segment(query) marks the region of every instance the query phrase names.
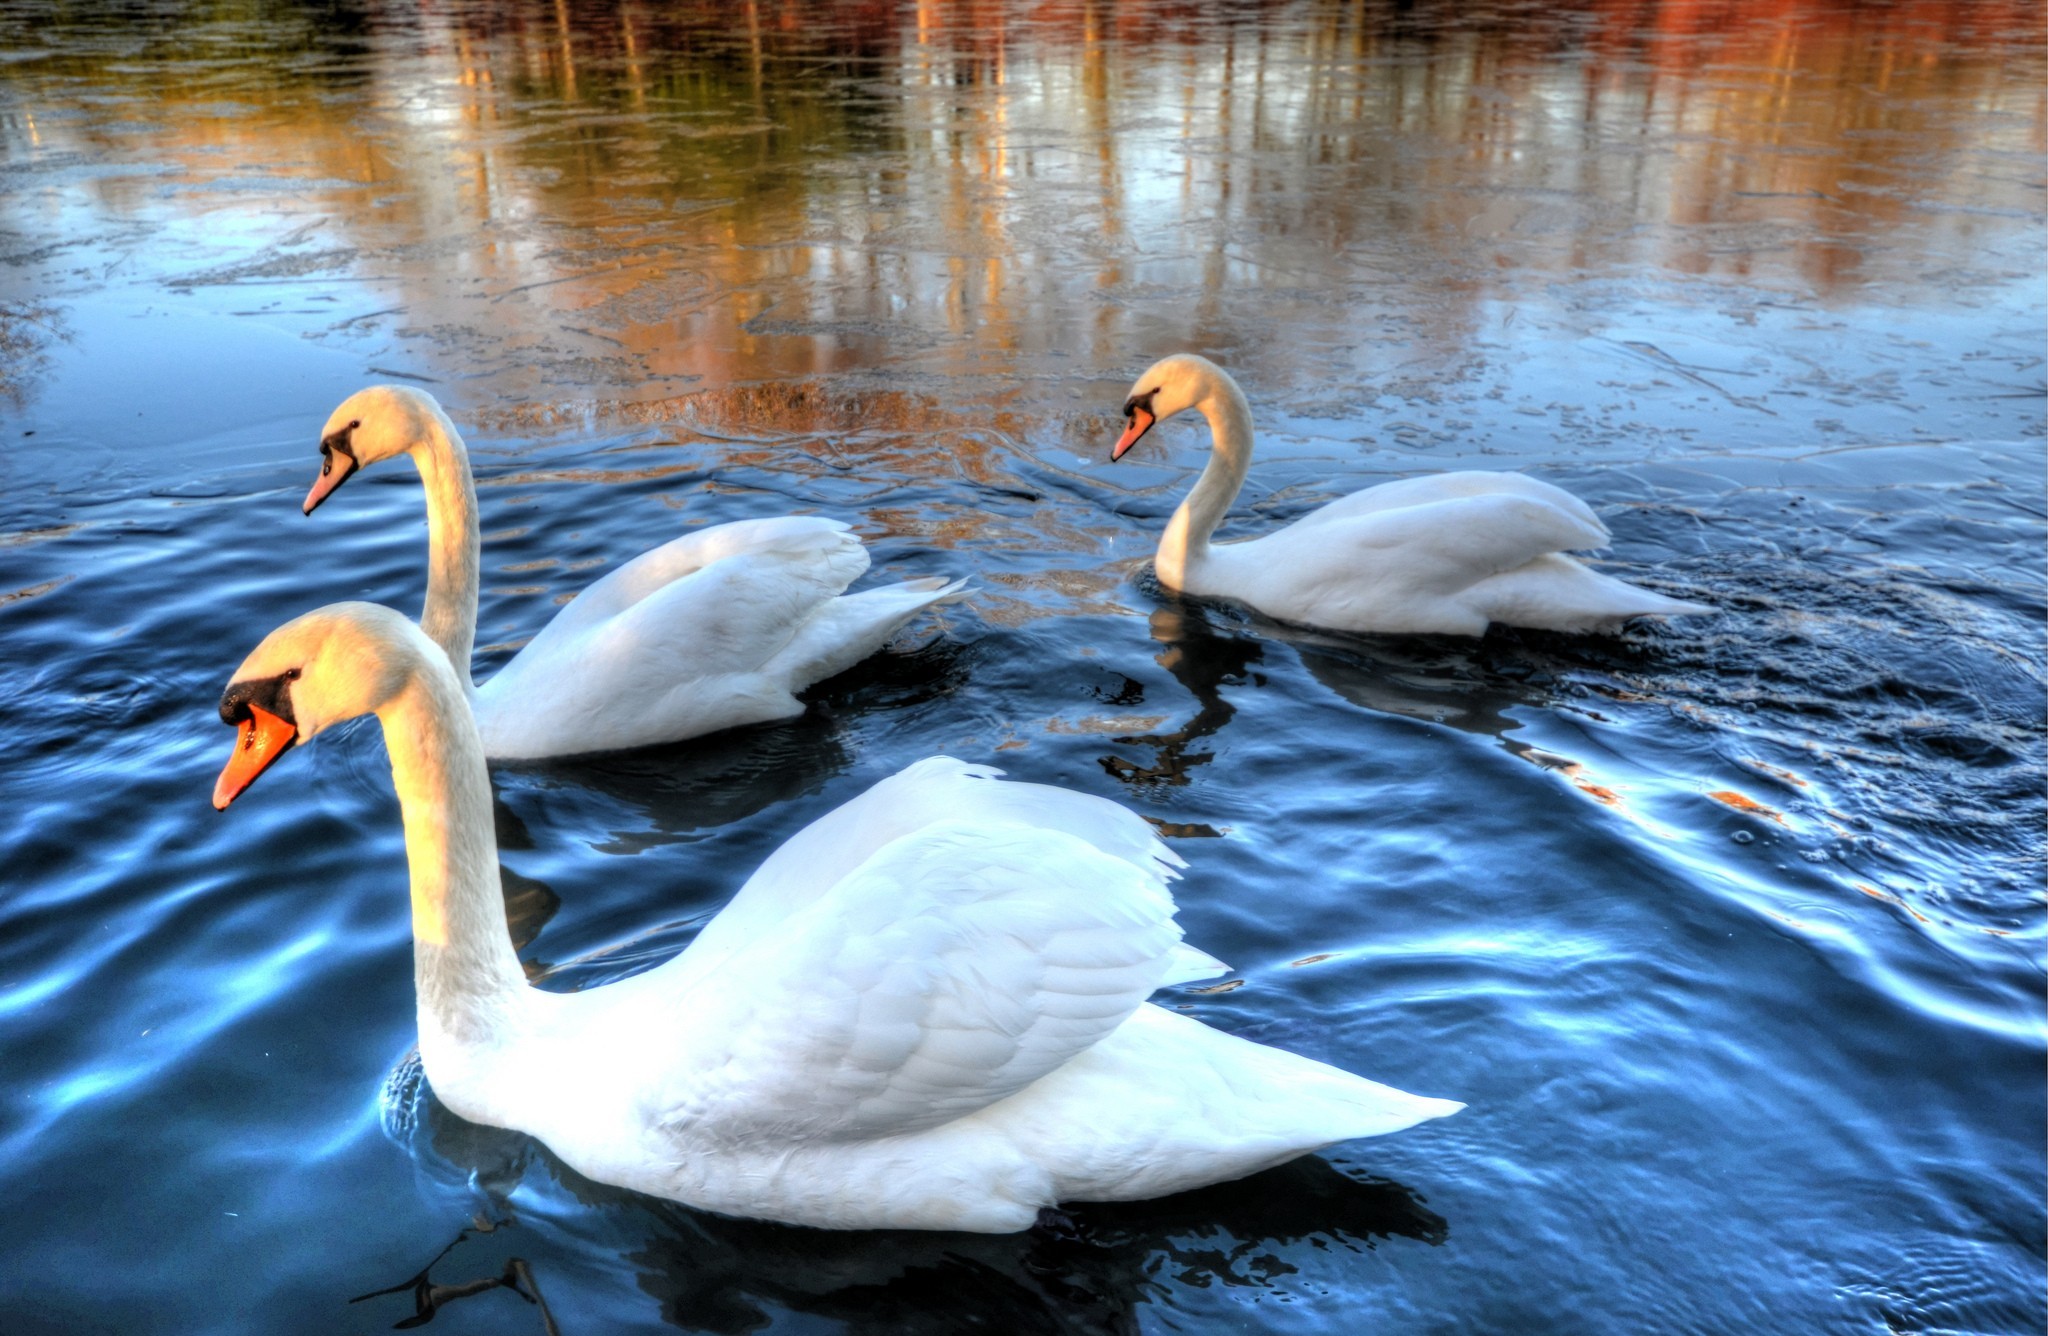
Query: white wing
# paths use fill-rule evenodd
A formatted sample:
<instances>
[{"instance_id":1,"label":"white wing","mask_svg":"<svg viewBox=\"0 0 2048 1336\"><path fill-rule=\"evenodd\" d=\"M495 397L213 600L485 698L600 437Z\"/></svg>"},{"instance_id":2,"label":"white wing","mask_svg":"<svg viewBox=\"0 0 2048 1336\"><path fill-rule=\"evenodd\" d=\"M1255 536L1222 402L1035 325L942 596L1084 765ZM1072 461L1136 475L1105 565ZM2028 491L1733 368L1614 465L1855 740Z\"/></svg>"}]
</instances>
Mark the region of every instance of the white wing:
<instances>
[{"instance_id":1,"label":"white wing","mask_svg":"<svg viewBox=\"0 0 2048 1336\"><path fill-rule=\"evenodd\" d=\"M1567 554L1606 546L1609 531L1583 501L1547 483L1515 473L1459 472L1390 482L1339 499L1267 537L1212 547L1197 574L1196 592L1238 598L1279 619L1351 631L1480 635L1491 622L1568 631L1613 630L1634 616L1705 613L1705 606L1667 597L1590 570Z\"/></svg>"},{"instance_id":2,"label":"white wing","mask_svg":"<svg viewBox=\"0 0 2048 1336\"><path fill-rule=\"evenodd\" d=\"M1258 551L1244 574L1260 607L1320 624L1345 625L1325 618L1350 601L1389 603L1402 598L1432 600L1454 595L1491 576L1518 568L1546 554L1596 546L1605 541L1604 532L1541 499L1493 493L1388 509L1314 525L1297 524L1244 546ZM1215 551L1237 557L1228 544Z\"/></svg>"},{"instance_id":3,"label":"white wing","mask_svg":"<svg viewBox=\"0 0 2048 1336\"><path fill-rule=\"evenodd\" d=\"M777 934L787 918L830 890L886 844L940 822L1033 827L1074 838L1163 882L1185 864L1138 815L1106 799L1050 786L998 780L1002 771L939 755L914 764L816 820L779 846L676 963L678 969L697 973L712 968L739 947L761 936ZM1184 947L1171 982L1219 974L1224 966Z\"/></svg>"},{"instance_id":4,"label":"white wing","mask_svg":"<svg viewBox=\"0 0 2048 1336\"><path fill-rule=\"evenodd\" d=\"M772 554L815 567L825 578L837 580L837 589L845 589L866 570L870 561L863 545L844 522L818 517L777 517L716 525L685 535L639 555L586 588L560 612L538 638L575 635L620 614L666 586L724 560L752 554Z\"/></svg>"},{"instance_id":5,"label":"white wing","mask_svg":"<svg viewBox=\"0 0 2048 1336\"><path fill-rule=\"evenodd\" d=\"M1068 834L1025 825L947 821L887 844L775 932L746 944L675 1000L687 1014L681 1058L653 1100L658 1120L681 1136L723 1144L835 1137L880 1137L932 1127L999 1101L1072 1059L1125 1021L1166 976L1180 932L1163 878Z\"/></svg>"},{"instance_id":6,"label":"white wing","mask_svg":"<svg viewBox=\"0 0 2048 1336\"><path fill-rule=\"evenodd\" d=\"M724 727L793 715L801 710L784 679L763 671L869 562L860 541L834 521L759 521L738 536L713 530L692 537L716 540L691 546L667 545L626 564L575 600L477 692L477 718L491 756L510 757L601 751L692 736Z\"/></svg>"},{"instance_id":7,"label":"white wing","mask_svg":"<svg viewBox=\"0 0 2048 1336\"><path fill-rule=\"evenodd\" d=\"M1459 471L1439 474L1428 474L1379 484L1333 500L1294 523L1295 528L1311 528L1336 520L1349 520L1384 511L1470 497L1495 495L1518 497L1548 505L1598 533L1600 542L1581 544L1586 548L1604 546L1610 536L1605 525L1585 502L1566 490L1517 472Z\"/></svg>"}]
</instances>

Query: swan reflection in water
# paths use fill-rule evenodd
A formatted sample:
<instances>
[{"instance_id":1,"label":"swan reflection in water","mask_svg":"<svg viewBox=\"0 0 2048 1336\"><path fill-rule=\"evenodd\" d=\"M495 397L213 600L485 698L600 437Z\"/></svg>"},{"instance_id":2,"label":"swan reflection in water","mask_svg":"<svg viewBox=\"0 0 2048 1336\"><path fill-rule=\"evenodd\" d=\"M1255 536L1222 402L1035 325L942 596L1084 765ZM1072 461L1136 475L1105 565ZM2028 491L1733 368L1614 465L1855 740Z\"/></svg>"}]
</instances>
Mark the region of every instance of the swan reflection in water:
<instances>
[{"instance_id":1,"label":"swan reflection in water","mask_svg":"<svg viewBox=\"0 0 2048 1336\"><path fill-rule=\"evenodd\" d=\"M1315 1263L1291 1251L1368 1250L1395 1236L1440 1246L1450 1227L1417 1193L1396 1181L1346 1172L1313 1154L1241 1180L1146 1202L1070 1205L1060 1220L1017 1234L817 1230L718 1216L592 1182L566 1167L533 1137L463 1121L432 1098L414 1053L388 1078L384 1099L384 1130L410 1152L430 1198L468 1203L451 1211L451 1226L473 1207L476 1219L455 1243L490 1233L495 1249L448 1246L416 1275L358 1297L415 1309L400 1325L419 1325L445 1304L505 1287L538 1304L529 1326L503 1330L554 1331L545 1266L502 1253L532 1246L510 1199L524 1185L558 1236L574 1231L591 1251L616 1249L665 1322L687 1330L740 1334L770 1325L777 1310L829 1319L856 1333L939 1333L980 1325L1007 1332L1137 1332L1164 1278L1192 1271L1214 1285L1268 1290Z\"/></svg>"},{"instance_id":2,"label":"swan reflection in water","mask_svg":"<svg viewBox=\"0 0 2048 1336\"><path fill-rule=\"evenodd\" d=\"M1379 637L1333 633L1275 622L1246 609L1156 591L1161 603L1149 616L1148 631L1161 648L1154 660L1196 699L1196 710L1174 731L1117 737L1118 745L1154 748L1149 765L1118 754L1100 758L1105 771L1132 786L1186 785L1195 769L1213 761L1214 751L1196 745L1220 732L1238 712L1224 693L1225 687L1262 687L1284 667L1267 658L1267 640L1289 645L1314 680L1351 703L1372 711L1423 719L1503 739L1520 725L1507 711L1517 706L1551 704L1551 673L1518 660L1524 643L1517 633L1499 633L1480 643L1449 637Z\"/></svg>"},{"instance_id":3,"label":"swan reflection in water","mask_svg":"<svg viewBox=\"0 0 2048 1336\"><path fill-rule=\"evenodd\" d=\"M1224 687L1261 683L1251 667L1264 659L1264 648L1255 636L1213 628L1206 607L1167 594L1168 605L1155 610L1149 618L1149 634L1163 646L1155 660L1198 700L1198 709L1180 728L1169 733L1116 737L1117 745L1155 747L1157 756L1149 766L1115 755L1100 758L1106 772L1136 786L1188 784L1191 771L1215 759L1212 750L1195 750L1195 743L1220 731L1234 716L1237 708L1221 694Z\"/></svg>"},{"instance_id":4,"label":"swan reflection in water","mask_svg":"<svg viewBox=\"0 0 2048 1336\"><path fill-rule=\"evenodd\" d=\"M1495 738L1508 752L1539 765L1570 764L1511 736L1525 724L1516 712L1529 709L1593 712L1591 703L1658 700L1667 694L1668 674L1685 670L1659 652L1659 631L1637 632L1597 640L1548 632L1495 628L1485 638L1353 635L1281 623L1228 603L1190 598L1163 590L1147 576L1143 591L1159 602L1149 617L1148 632L1161 648L1154 658L1196 701L1195 711L1175 730L1117 737L1116 744L1154 749L1149 763L1118 754L1099 758L1106 772L1136 787L1185 785L1215 754L1200 742L1216 735L1239 713L1224 688L1263 687L1290 672L1284 653L1272 652L1270 642L1286 645L1317 684L1362 709L1442 724L1466 733ZM1134 683L1130 697L1106 703L1132 705L1143 696Z\"/></svg>"}]
</instances>

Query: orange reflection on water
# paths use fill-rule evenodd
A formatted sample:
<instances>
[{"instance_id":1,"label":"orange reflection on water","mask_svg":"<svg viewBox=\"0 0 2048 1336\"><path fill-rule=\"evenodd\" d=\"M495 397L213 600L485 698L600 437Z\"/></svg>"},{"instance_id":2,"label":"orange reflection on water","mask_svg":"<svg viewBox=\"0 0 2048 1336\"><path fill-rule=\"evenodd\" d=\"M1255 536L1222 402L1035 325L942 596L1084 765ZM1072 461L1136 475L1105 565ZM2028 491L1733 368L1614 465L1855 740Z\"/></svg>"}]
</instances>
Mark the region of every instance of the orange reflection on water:
<instances>
[{"instance_id":1,"label":"orange reflection on water","mask_svg":"<svg viewBox=\"0 0 2048 1336\"><path fill-rule=\"evenodd\" d=\"M87 50L19 65L19 80L48 115L8 121L12 155L83 154L104 166L79 184L75 211L108 211L160 236L127 264L174 288L229 286L337 299L327 338L362 345L376 364L470 385L472 399L554 401L572 388L611 400L659 400L697 387L868 369L987 386L1125 366L1173 346L1237 349L1248 370L1278 379L1455 361L1472 341L1476 306L1555 279L1649 272L1739 279L1848 300L1867 284L1972 283L1986 242L2034 224L2045 136L2037 14L2023 4L1615 3L1528 10L1354 3L1266 4L1216 14L1207 5L1058 3L592 6L542 2L379 12L346 43L313 27L239 25L205 48L169 37L117 58ZM4 195L9 227L64 228L44 200Z\"/></svg>"}]
</instances>

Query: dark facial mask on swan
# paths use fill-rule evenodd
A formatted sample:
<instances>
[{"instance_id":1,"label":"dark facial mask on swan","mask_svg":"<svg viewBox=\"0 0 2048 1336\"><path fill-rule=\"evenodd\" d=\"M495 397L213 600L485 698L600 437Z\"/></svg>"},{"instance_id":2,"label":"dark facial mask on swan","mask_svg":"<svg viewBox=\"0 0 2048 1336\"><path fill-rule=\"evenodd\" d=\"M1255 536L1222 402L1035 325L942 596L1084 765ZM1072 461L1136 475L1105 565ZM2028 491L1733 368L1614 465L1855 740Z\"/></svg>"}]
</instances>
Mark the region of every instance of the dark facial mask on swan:
<instances>
[{"instance_id":1,"label":"dark facial mask on swan","mask_svg":"<svg viewBox=\"0 0 2048 1336\"><path fill-rule=\"evenodd\" d=\"M352 433L362 424L357 419L323 438L320 445L323 462L321 472L303 502L303 512L309 515L360 466L353 450Z\"/></svg>"},{"instance_id":2,"label":"dark facial mask on swan","mask_svg":"<svg viewBox=\"0 0 2048 1336\"><path fill-rule=\"evenodd\" d=\"M297 730L290 699L289 684L300 676L298 668L271 678L231 683L224 693L218 710L223 721L239 729L235 747L215 786L213 801L216 810L223 810L297 741Z\"/></svg>"}]
</instances>

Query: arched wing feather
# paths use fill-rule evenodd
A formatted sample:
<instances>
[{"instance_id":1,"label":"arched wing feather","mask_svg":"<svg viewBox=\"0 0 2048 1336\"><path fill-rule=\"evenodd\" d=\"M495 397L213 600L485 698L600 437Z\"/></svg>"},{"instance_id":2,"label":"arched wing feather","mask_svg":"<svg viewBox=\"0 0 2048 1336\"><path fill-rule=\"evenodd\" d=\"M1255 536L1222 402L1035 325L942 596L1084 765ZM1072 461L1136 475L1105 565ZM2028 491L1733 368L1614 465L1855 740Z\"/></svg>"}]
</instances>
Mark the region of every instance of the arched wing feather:
<instances>
[{"instance_id":1,"label":"arched wing feather","mask_svg":"<svg viewBox=\"0 0 2048 1336\"><path fill-rule=\"evenodd\" d=\"M1557 486L1522 473L1468 470L1437 474L1426 474L1375 485L1333 500L1295 522L1295 527L1308 528L1393 510L1467 498L1487 496L1518 497L1548 505L1598 535L1599 542L1579 542L1572 550L1604 546L1610 536L1606 525L1582 499Z\"/></svg>"},{"instance_id":2,"label":"arched wing feather","mask_svg":"<svg viewBox=\"0 0 2048 1336\"><path fill-rule=\"evenodd\" d=\"M1104 1038L1138 1008L1170 970L1181 934L1163 880L1070 835L1022 825L946 821L883 847L830 891L786 921L778 935L748 943L685 992L692 1052L662 1119L680 1130L716 1127L721 1138L745 1140L754 1129L776 1138L881 1137L928 1128L973 1112L1016 1092Z\"/></svg>"},{"instance_id":3,"label":"arched wing feather","mask_svg":"<svg viewBox=\"0 0 2048 1336\"><path fill-rule=\"evenodd\" d=\"M526 678L573 682L579 697L636 703L639 710L658 711L663 693L723 673L755 673L785 647L813 610L838 594L868 566L861 543L834 521L775 532L772 521L753 522L754 541L723 540L677 556L672 544L636 558L574 600L487 685L496 692L518 691ZM689 665L692 672L684 679L650 673L648 668L670 662ZM671 568L708 554L717 558L662 583Z\"/></svg>"},{"instance_id":4,"label":"arched wing feather","mask_svg":"<svg viewBox=\"0 0 2048 1336\"><path fill-rule=\"evenodd\" d=\"M1601 546L1606 540L1605 530L1543 500L1521 495L1492 494L1456 498L1377 512L1302 533L1301 543L1318 547L1315 565L1348 564L1345 550L1374 549L1400 552L1404 582L1414 588L1452 593L1495 574L1518 568L1543 555Z\"/></svg>"},{"instance_id":5,"label":"arched wing feather","mask_svg":"<svg viewBox=\"0 0 2048 1336\"><path fill-rule=\"evenodd\" d=\"M670 966L680 971L704 971L756 936L780 934L782 923L858 868L886 844L940 822L958 820L1030 826L1067 833L1161 881L1174 877L1185 862L1162 842L1146 820L1109 799L1052 786L1001 779L1000 769L935 755L881 781L797 832L768 857L692 946ZM1181 972L1183 979L1203 977L1190 959Z\"/></svg>"},{"instance_id":6,"label":"arched wing feather","mask_svg":"<svg viewBox=\"0 0 2048 1336\"><path fill-rule=\"evenodd\" d=\"M557 615L549 629L560 627L564 634L574 634L620 614L669 585L720 562L749 555L771 554L815 569L822 578L838 582L834 594L845 589L867 569L870 561L864 547L845 522L819 517L775 517L716 525L687 534L635 557L584 589Z\"/></svg>"}]
</instances>

